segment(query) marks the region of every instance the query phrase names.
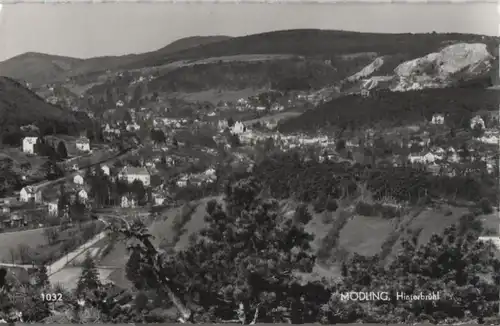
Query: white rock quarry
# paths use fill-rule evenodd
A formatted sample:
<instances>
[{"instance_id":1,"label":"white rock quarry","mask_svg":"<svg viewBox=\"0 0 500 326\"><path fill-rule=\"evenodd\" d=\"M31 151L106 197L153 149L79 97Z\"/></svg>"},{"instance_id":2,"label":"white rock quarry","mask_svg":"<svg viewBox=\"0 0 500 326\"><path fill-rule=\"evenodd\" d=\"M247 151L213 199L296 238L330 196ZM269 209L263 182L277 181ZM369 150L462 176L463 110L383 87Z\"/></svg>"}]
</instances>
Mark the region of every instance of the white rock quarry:
<instances>
[{"instance_id":1,"label":"white rock quarry","mask_svg":"<svg viewBox=\"0 0 500 326\"><path fill-rule=\"evenodd\" d=\"M401 64L394 70L396 77L400 82L391 90L398 91L426 88L435 88L447 86L457 79L469 80L487 73L491 68L494 57L489 53L485 44L481 43L458 43L446 47L439 52L435 53L431 53L423 57L408 61Z\"/></svg>"},{"instance_id":2,"label":"white rock quarry","mask_svg":"<svg viewBox=\"0 0 500 326\"><path fill-rule=\"evenodd\" d=\"M380 57L357 73L347 78L348 82L360 81L362 83L361 87L368 90L376 88L387 88L393 91L400 91L419 90L427 88L440 88L448 86L458 79L467 80L482 76L490 71L494 57L489 53L485 44L481 43L459 43L447 46L439 52L431 53L425 56L411 60L402 63L394 69L394 75L390 76L370 76L375 72L383 65L383 59Z\"/></svg>"},{"instance_id":3,"label":"white rock quarry","mask_svg":"<svg viewBox=\"0 0 500 326\"><path fill-rule=\"evenodd\" d=\"M354 82L367 77L371 75L379 69L384 63L383 57L377 57L375 60L361 70L355 74L347 78L348 83L349 82Z\"/></svg>"}]
</instances>

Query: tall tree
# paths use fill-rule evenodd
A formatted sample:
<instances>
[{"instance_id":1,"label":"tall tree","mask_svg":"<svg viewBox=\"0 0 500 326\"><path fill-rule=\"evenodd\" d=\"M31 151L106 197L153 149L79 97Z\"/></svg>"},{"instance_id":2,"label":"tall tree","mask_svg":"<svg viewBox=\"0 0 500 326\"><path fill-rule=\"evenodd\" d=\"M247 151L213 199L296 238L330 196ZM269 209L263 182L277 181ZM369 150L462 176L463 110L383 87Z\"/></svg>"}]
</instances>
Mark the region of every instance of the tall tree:
<instances>
[{"instance_id":1,"label":"tall tree","mask_svg":"<svg viewBox=\"0 0 500 326\"><path fill-rule=\"evenodd\" d=\"M61 159L66 159L68 156L67 149L64 143L65 142L60 141L57 147L57 153Z\"/></svg>"},{"instance_id":2,"label":"tall tree","mask_svg":"<svg viewBox=\"0 0 500 326\"><path fill-rule=\"evenodd\" d=\"M82 265L82 271L77 284L76 291L77 295L85 295L85 292L89 291L98 290L102 286L101 282L99 278L99 274L94 260L89 253L87 253Z\"/></svg>"}]
</instances>

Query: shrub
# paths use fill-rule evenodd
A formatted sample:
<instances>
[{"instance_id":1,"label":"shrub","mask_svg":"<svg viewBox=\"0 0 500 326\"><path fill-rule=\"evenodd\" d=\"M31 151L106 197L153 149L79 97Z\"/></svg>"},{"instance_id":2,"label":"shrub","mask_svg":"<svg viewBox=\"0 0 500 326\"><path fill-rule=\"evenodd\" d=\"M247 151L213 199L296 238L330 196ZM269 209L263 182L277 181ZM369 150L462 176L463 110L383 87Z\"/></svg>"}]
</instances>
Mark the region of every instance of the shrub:
<instances>
[{"instance_id":1,"label":"shrub","mask_svg":"<svg viewBox=\"0 0 500 326\"><path fill-rule=\"evenodd\" d=\"M336 211L338 207L337 201L335 199L329 198L326 203L326 210L330 212Z\"/></svg>"},{"instance_id":2,"label":"shrub","mask_svg":"<svg viewBox=\"0 0 500 326\"><path fill-rule=\"evenodd\" d=\"M365 216L369 216L376 215L376 211L374 208L374 206L364 202L358 202L356 206L355 211L357 214Z\"/></svg>"},{"instance_id":3,"label":"shrub","mask_svg":"<svg viewBox=\"0 0 500 326\"><path fill-rule=\"evenodd\" d=\"M490 201L486 198L482 198L479 203L479 205L484 215L485 214L489 214L493 213L493 207Z\"/></svg>"}]
</instances>

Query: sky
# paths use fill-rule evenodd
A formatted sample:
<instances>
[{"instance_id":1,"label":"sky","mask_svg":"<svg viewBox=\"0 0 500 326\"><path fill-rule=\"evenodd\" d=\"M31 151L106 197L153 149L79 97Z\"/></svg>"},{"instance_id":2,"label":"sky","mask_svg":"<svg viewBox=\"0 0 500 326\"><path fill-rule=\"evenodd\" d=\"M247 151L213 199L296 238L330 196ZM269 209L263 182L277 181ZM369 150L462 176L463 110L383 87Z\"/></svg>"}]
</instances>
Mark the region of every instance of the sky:
<instances>
[{"instance_id":1,"label":"sky","mask_svg":"<svg viewBox=\"0 0 500 326\"><path fill-rule=\"evenodd\" d=\"M239 36L275 30L302 28L337 29L367 32L403 33L435 32L455 32L498 35L500 22L496 2L484 3L473 2L458 4L433 3L417 4L350 3L346 2L336 4L293 4L247 3L243 4L223 3L167 3L43 4L28 3L4 4L0 12L0 61L27 52L38 52L83 58L108 55L118 55L151 51L162 47L180 38L191 36L222 35Z\"/></svg>"}]
</instances>

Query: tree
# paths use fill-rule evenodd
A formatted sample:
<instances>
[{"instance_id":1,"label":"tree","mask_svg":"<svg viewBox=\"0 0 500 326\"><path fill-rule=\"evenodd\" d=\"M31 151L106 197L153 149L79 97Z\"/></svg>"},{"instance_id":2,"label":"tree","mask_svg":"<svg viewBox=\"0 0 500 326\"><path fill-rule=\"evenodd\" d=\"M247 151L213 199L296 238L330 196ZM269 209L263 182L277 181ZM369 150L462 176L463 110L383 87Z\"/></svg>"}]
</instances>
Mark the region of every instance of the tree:
<instances>
[{"instance_id":1,"label":"tree","mask_svg":"<svg viewBox=\"0 0 500 326\"><path fill-rule=\"evenodd\" d=\"M35 278L35 286L39 288L40 289L46 289L50 284L48 273L46 266L42 263L37 269L35 275L34 280Z\"/></svg>"},{"instance_id":2,"label":"tree","mask_svg":"<svg viewBox=\"0 0 500 326\"><path fill-rule=\"evenodd\" d=\"M136 195L137 199L139 202L143 202L145 200L146 194L146 190L141 180L134 180L130 187L130 191Z\"/></svg>"},{"instance_id":3,"label":"tree","mask_svg":"<svg viewBox=\"0 0 500 326\"><path fill-rule=\"evenodd\" d=\"M82 272L79 279L77 284L76 291L77 295L85 295L85 293L89 291L98 290L102 285L99 278L99 274L95 263L93 258L87 253L82 265Z\"/></svg>"},{"instance_id":4,"label":"tree","mask_svg":"<svg viewBox=\"0 0 500 326\"><path fill-rule=\"evenodd\" d=\"M472 130L472 136L475 138L481 138L484 134L485 133L484 129L483 129L481 124L476 124Z\"/></svg>"},{"instance_id":5,"label":"tree","mask_svg":"<svg viewBox=\"0 0 500 326\"><path fill-rule=\"evenodd\" d=\"M136 250L131 250L130 256L126 264L125 270L127 279L139 290L145 289L146 283L144 277L140 274L141 268L141 256L140 251Z\"/></svg>"},{"instance_id":6,"label":"tree","mask_svg":"<svg viewBox=\"0 0 500 326\"><path fill-rule=\"evenodd\" d=\"M166 138L165 133L161 130L157 129L153 129L152 131L151 129L151 140L157 144L162 143L162 144L166 142Z\"/></svg>"},{"instance_id":7,"label":"tree","mask_svg":"<svg viewBox=\"0 0 500 326\"><path fill-rule=\"evenodd\" d=\"M300 287L293 276L293 271L310 272L314 263L314 257L308 252L311 235L305 232L301 223L296 223L280 214L278 202L272 199L266 199L258 197L260 186L253 178L240 181L229 187L226 193L226 210L219 204L214 201L208 203L206 221L209 225L200 232L200 237L188 248L177 255L169 257L165 267L170 278L178 285L183 285L180 290L185 294L189 293L196 298L196 304L204 308L205 313L216 310L212 320L235 318L233 311L238 310L237 316L241 323L283 321L282 315L276 312L294 304L291 293L295 290L301 292ZM210 258L210 251L216 256ZM216 275L226 275L222 279ZM202 275L195 271L203 271Z\"/></svg>"},{"instance_id":8,"label":"tree","mask_svg":"<svg viewBox=\"0 0 500 326\"><path fill-rule=\"evenodd\" d=\"M5 195L10 194L14 191L21 186L21 180L19 176L14 172L13 167L13 161L9 158L0 160L0 195Z\"/></svg>"},{"instance_id":9,"label":"tree","mask_svg":"<svg viewBox=\"0 0 500 326\"><path fill-rule=\"evenodd\" d=\"M65 145L64 142L60 141L57 147L57 153L61 159L66 159L68 156L67 150Z\"/></svg>"},{"instance_id":10,"label":"tree","mask_svg":"<svg viewBox=\"0 0 500 326\"><path fill-rule=\"evenodd\" d=\"M227 121L227 124L229 128L233 127L235 123L234 119L231 117L229 117Z\"/></svg>"},{"instance_id":11,"label":"tree","mask_svg":"<svg viewBox=\"0 0 500 326\"><path fill-rule=\"evenodd\" d=\"M229 137L229 143L231 146L232 147L237 147L241 146L241 142L239 136L236 134L231 134L227 137Z\"/></svg>"},{"instance_id":12,"label":"tree","mask_svg":"<svg viewBox=\"0 0 500 326\"><path fill-rule=\"evenodd\" d=\"M336 143L335 147L337 152L343 151L346 147L346 143L345 140L341 139L339 139Z\"/></svg>"},{"instance_id":13,"label":"tree","mask_svg":"<svg viewBox=\"0 0 500 326\"><path fill-rule=\"evenodd\" d=\"M124 112L123 121L127 123L131 123L133 120L131 114L129 110L125 110Z\"/></svg>"},{"instance_id":14,"label":"tree","mask_svg":"<svg viewBox=\"0 0 500 326\"><path fill-rule=\"evenodd\" d=\"M490 201L486 198L482 198L480 202L479 203L479 207L480 207L483 214L489 214L493 213L493 207Z\"/></svg>"},{"instance_id":15,"label":"tree","mask_svg":"<svg viewBox=\"0 0 500 326\"><path fill-rule=\"evenodd\" d=\"M305 225L311 221L313 217L312 216L309 211L307 205L303 204L301 204L296 208L293 219L294 222L299 223Z\"/></svg>"}]
</instances>

